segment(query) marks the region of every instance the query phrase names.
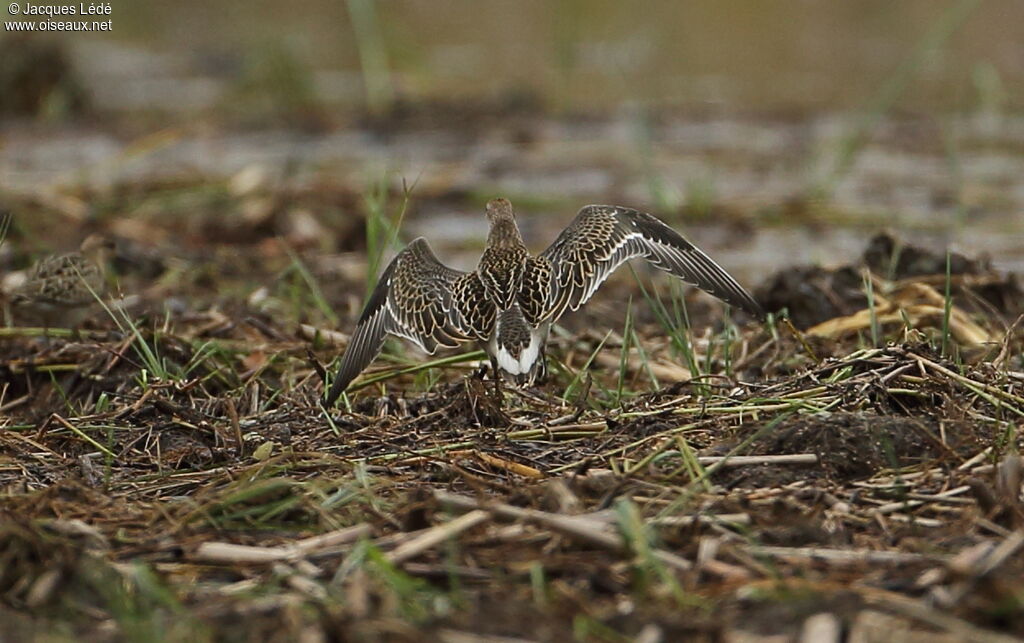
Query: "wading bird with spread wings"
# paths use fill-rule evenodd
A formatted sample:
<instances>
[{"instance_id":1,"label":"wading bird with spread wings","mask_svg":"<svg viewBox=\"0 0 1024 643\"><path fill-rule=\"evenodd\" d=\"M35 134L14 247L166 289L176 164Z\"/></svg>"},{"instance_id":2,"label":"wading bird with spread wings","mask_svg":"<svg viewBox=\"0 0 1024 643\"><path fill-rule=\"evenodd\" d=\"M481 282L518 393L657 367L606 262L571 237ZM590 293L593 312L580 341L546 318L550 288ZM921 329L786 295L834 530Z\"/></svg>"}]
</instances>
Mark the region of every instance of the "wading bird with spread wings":
<instances>
[{"instance_id":1,"label":"wading bird with spread wings","mask_svg":"<svg viewBox=\"0 0 1024 643\"><path fill-rule=\"evenodd\" d=\"M611 273L630 259L641 257L657 267L762 320L764 312L750 294L708 256L653 215L624 207L605 205L586 205L550 247L533 257L524 245L510 201L501 198L490 201L486 208L490 231L476 271L462 272L441 264L424 238L417 238L399 253L386 268L359 319L336 376L324 402L329 409L351 382L378 356L388 334L406 338L431 355L439 347L454 347L465 342L476 342L488 353L495 378L507 373L519 384L531 384L545 373L545 347L550 327L568 310L575 311L585 304Z\"/></svg>"}]
</instances>

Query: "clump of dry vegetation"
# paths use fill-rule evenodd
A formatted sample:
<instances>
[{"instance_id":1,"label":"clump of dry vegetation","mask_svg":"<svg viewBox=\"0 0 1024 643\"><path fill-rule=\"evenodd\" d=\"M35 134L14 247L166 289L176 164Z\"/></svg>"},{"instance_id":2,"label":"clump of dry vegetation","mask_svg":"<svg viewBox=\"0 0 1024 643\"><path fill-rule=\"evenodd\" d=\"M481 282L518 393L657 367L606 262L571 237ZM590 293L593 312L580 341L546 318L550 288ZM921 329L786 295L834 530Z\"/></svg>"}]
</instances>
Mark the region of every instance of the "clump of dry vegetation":
<instances>
[{"instance_id":1,"label":"clump of dry vegetation","mask_svg":"<svg viewBox=\"0 0 1024 643\"><path fill-rule=\"evenodd\" d=\"M15 211L73 214L81 201L112 213L131 200L136 217L100 216L90 224L119 240L112 266L124 297L79 329L0 328L0 619L9 635L105 640L326 639L467 641L484 634L539 640L719 640L724 636L781 634L815 640L891 640L923 630L942 640L1013 640L1024 635L1024 534L1019 427L1024 409L1020 292L1014 280L966 258L928 257L885 236L873 241L862 265L833 269L803 268L767 281L760 294L765 303L793 314L764 326L726 321L703 301L669 297L663 282L620 283L622 301L634 297L622 329L578 319L553 336L551 382L499 398L480 376L479 353L391 362L368 371L344 407L328 415L319 408L320 370L336 356L358 307L366 270L332 251L373 249L374 211L328 238L321 216L362 202L347 191L245 196L235 212L220 213L227 194L249 192L238 186L164 187L158 208L139 192L83 196L80 201L18 203ZM7 239L6 269L27 266L33 230L23 217Z\"/></svg>"}]
</instances>

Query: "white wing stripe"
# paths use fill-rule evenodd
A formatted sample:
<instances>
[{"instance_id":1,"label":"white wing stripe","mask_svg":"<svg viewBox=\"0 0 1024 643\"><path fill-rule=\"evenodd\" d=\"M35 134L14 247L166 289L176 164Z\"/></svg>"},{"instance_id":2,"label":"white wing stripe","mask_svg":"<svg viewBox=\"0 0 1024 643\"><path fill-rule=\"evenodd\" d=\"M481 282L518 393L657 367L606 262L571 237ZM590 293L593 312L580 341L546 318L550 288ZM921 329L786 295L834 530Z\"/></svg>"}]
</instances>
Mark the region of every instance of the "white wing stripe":
<instances>
[{"instance_id":1,"label":"white wing stripe","mask_svg":"<svg viewBox=\"0 0 1024 643\"><path fill-rule=\"evenodd\" d=\"M762 315L759 305L728 273L701 251L655 218L637 211L613 206L585 206L578 214L575 220L543 254L550 259L555 267L550 300L552 304L551 320L557 319L566 309L576 310L588 301L614 270L632 258L643 257L654 266L756 315ZM577 284L575 277L582 272L585 284Z\"/></svg>"}]
</instances>

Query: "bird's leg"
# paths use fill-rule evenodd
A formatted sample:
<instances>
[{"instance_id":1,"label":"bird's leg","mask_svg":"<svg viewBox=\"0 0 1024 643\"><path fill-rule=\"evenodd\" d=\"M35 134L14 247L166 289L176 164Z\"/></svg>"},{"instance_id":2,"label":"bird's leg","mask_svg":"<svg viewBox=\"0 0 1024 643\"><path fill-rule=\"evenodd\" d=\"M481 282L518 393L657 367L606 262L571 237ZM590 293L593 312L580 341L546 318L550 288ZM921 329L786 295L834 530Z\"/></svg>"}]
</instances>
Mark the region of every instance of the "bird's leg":
<instances>
[{"instance_id":1,"label":"bird's leg","mask_svg":"<svg viewBox=\"0 0 1024 643\"><path fill-rule=\"evenodd\" d=\"M50 331L52 325L51 316L47 314L42 316L43 328L42 341L42 345L48 349L52 347L53 341Z\"/></svg>"},{"instance_id":2,"label":"bird's leg","mask_svg":"<svg viewBox=\"0 0 1024 643\"><path fill-rule=\"evenodd\" d=\"M535 383L538 385L542 385L547 382L548 374L546 355L546 348L542 346L540 351L538 367L535 379Z\"/></svg>"},{"instance_id":3,"label":"bird's leg","mask_svg":"<svg viewBox=\"0 0 1024 643\"><path fill-rule=\"evenodd\" d=\"M488 370L488 367L486 363L481 362L473 376L483 381L486 379L486 375ZM477 348L486 351L486 345L482 342L477 342ZM495 366L495 358L489 355L488 354L492 370Z\"/></svg>"},{"instance_id":4,"label":"bird's leg","mask_svg":"<svg viewBox=\"0 0 1024 643\"><path fill-rule=\"evenodd\" d=\"M498 409L502 408L504 400L502 377L496 371L496 375L494 379L494 391L496 404Z\"/></svg>"},{"instance_id":5,"label":"bird's leg","mask_svg":"<svg viewBox=\"0 0 1024 643\"><path fill-rule=\"evenodd\" d=\"M494 382L494 395L500 406L502 398L501 377L499 368L496 357L492 355L490 359L492 373L492 377Z\"/></svg>"}]
</instances>

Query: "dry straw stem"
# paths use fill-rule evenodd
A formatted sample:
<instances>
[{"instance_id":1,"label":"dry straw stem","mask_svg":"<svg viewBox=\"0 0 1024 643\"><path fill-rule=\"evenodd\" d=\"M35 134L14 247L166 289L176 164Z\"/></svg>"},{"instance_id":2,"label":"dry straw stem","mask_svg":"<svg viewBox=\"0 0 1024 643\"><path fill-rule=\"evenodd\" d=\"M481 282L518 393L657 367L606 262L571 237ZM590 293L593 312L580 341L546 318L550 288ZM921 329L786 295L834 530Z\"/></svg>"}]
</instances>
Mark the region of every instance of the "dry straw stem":
<instances>
[{"instance_id":1,"label":"dry straw stem","mask_svg":"<svg viewBox=\"0 0 1024 643\"><path fill-rule=\"evenodd\" d=\"M296 541L290 544L271 547L260 547L221 542L205 542L200 544L192 558L198 561L230 564L234 563L251 564L262 564L299 559L324 552L342 545L347 545L369 535L373 528L367 524L361 524Z\"/></svg>"},{"instance_id":2,"label":"dry straw stem","mask_svg":"<svg viewBox=\"0 0 1024 643\"><path fill-rule=\"evenodd\" d=\"M490 519L491 513L481 510L473 510L451 521L427 530L415 538L397 547L385 556L391 563L398 564L413 558Z\"/></svg>"},{"instance_id":3,"label":"dry straw stem","mask_svg":"<svg viewBox=\"0 0 1024 643\"><path fill-rule=\"evenodd\" d=\"M909 619L955 636L959 640L974 643L1021 643L1021 639L974 625L947 612L938 610L922 601L893 592L868 586L841 584L827 581L823 582L797 580L793 581L782 581L773 579L752 581L744 585L744 592L754 592L761 590L774 594L785 588L793 592L811 592L824 595L834 595L839 592L852 592L860 596L868 610L861 611L853 625L850 640L861 640L862 632L856 632L861 617L873 610L895 615Z\"/></svg>"},{"instance_id":4,"label":"dry straw stem","mask_svg":"<svg viewBox=\"0 0 1024 643\"><path fill-rule=\"evenodd\" d=\"M530 522L557 532L576 540L611 551L624 552L629 549L623 536L606 531L606 524L581 516L566 516L534 509L526 509L502 503L481 503L471 498L443 491L436 491L434 497L444 506L452 510L469 511L485 509L502 518ZM678 571L686 571L692 568L692 563L683 558L661 549L656 549L651 553L658 561Z\"/></svg>"},{"instance_id":5,"label":"dry straw stem","mask_svg":"<svg viewBox=\"0 0 1024 643\"><path fill-rule=\"evenodd\" d=\"M693 380L693 375L690 370L680 365L665 361L657 360L644 361L638 357L630 356L624 365L621 362L620 357L609 353L602 352L598 354L594 361L597 364L606 368L618 370L624 373L634 373L646 371L654 375L661 382L683 382Z\"/></svg>"},{"instance_id":6,"label":"dry straw stem","mask_svg":"<svg viewBox=\"0 0 1024 643\"><path fill-rule=\"evenodd\" d=\"M875 589L864 589L862 595L868 604L878 609L910 618L954 635L965 641L976 643L1021 643L1021 639L975 626L946 612L940 611L919 600L912 599L896 593Z\"/></svg>"},{"instance_id":7,"label":"dry straw stem","mask_svg":"<svg viewBox=\"0 0 1024 643\"><path fill-rule=\"evenodd\" d=\"M447 450L443 452L447 460L443 465L460 458L471 458L491 467L513 474L532 479L544 478L544 474L535 468L512 461L475 449L468 449L460 448L455 450ZM436 455L441 455L440 451L435 450L428 454L415 455L399 461L398 463L405 466L437 461ZM464 442L454 445L459 447L470 446L472 442Z\"/></svg>"},{"instance_id":8,"label":"dry straw stem","mask_svg":"<svg viewBox=\"0 0 1024 643\"><path fill-rule=\"evenodd\" d=\"M873 551L804 547L784 547L753 545L748 545L741 548L751 555L794 560L813 560L839 566L854 566L866 564L918 564L924 562L946 562L946 557L893 551Z\"/></svg>"},{"instance_id":9,"label":"dry straw stem","mask_svg":"<svg viewBox=\"0 0 1024 643\"><path fill-rule=\"evenodd\" d=\"M538 479L544 477L544 474L535 468L492 455L479 450L475 450L472 455L485 464L528 478Z\"/></svg>"},{"instance_id":10,"label":"dry straw stem","mask_svg":"<svg viewBox=\"0 0 1024 643\"><path fill-rule=\"evenodd\" d=\"M970 549L965 556L957 556L949 562L949 566L952 571L977 578L985 576L1001 566L1024 546L1024 530L1016 530L1008 535L996 545L985 543L986 547L982 548L980 556L969 555Z\"/></svg>"},{"instance_id":11,"label":"dry straw stem","mask_svg":"<svg viewBox=\"0 0 1024 643\"><path fill-rule=\"evenodd\" d=\"M310 341L317 341L324 342L333 346L347 346L350 340L350 335L337 331L318 327L308 324L299 324L299 335L304 339Z\"/></svg>"},{"instance_id":12,"label":"dry straw stem","mask_svg":"<svg viewBox=\"0 0 1024 643\"><path fill-rule=\"evenodd\" d=\"M819 460L818 455L811 453L803 453L801 454L766 455L738 456L701 456L697 458L701 465L719 464L723 467L737 467L757 465L779 465L784 464L805 465L816 464Z\"/></svg>"},{"instance_id":13,"label":"dry straw stem","mask_svg":"<svg viewBox=\"0 0 1024 643\"><path fill-rule=\"evenodd\" d=\"M1024 398L1012 394L1000 388L963 376L924 357L911 353L907 353L910 357L926 367L966 387L984 397L996 406L1000 404L993 398L998 398L1024 407ZM1009 405L1004 405L1017 414L1024 416L1024 412L1019 408Z\"/></svg>"},{"instance_id":14,"label":"dry straw stem","mask_svg":"<svg viewBox=\"0 0 1024 643\"><path fill-rule=\"evenodd\" d=\"M816 325L806 331L806 335L836 339L852 333L871 330L872 318L877 325L893 324L904 325L908 319L913 328L941 328L946 314L946 299L931 286L921 283L904 284L888 297L881 295L878 290L873 291L874 309L864 309L848 316L835 318ZM998 342L998 338L971 320L968 314L954 304L950 309L949 330L957 341L966 346L982 346Z\"/></svg>"}]
</instances>

